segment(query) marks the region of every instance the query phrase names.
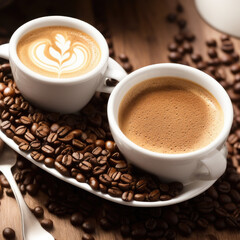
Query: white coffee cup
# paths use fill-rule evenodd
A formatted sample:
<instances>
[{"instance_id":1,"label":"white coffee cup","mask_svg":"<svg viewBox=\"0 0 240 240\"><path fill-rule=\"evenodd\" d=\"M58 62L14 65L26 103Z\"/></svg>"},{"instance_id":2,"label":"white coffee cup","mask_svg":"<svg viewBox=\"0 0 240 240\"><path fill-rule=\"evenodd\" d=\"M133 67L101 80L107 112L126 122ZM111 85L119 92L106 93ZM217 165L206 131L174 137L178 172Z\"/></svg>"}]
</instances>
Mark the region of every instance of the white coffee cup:
<instances>
[{"instance_id":1,"label":"white coffee cup","mask_svg":"<svg viewBox=\"0 0 240 240\"><path fill-rule=\"evenodd\" d=\"M72 113L77 111L84 107L94 95L95 91L106 92L111 93L112 87L105 86L105 78L111 78L120 80L127 75L123 68L115 61L109 57L109 50L106 40L98 30L89 24L80 20L69 17L61 16L48 16L35 19L26 23L17 29L12 36L9 44L0 45L0 57L9 59L15 82L20 91L25 98L38 107L54 112L67 113ZM93 69L85 74L76 77L59 79L41 75L31 70L22 63L19 58L16 51L17 45L22 36L35 29L48 26L64 26L78 29L91 36L99 45L101 52L101 57L97 66Z\"/></svg>"},{"instance_id":2,"label":"white coffee cup","mask_svg":"<svg viewBox=\"0 0 240 240\"><path fill-rule=\"evenodd\" d=\"M133 72L122 80L115 88L111 94L108 104L108 119L113 137L119 149L129 162L145 170L150 172L167 181L180 181L183 183L187 183L198 180L215 180L223 174L226 168L226 160L227 150L225 144L227 138L230 131L233 119L233 108L229 96L220 84L210 76L203 72L194 68L184 65L169 63L163 63L144 67ZM119 107L122 100L126 93L135 85L145 80L164 76L172 76L187 79L198 84L210 92L218 101L224 113L224 125L217 138L208 145L207 146L192 152L177 154L166 154L154 152L143 148L137 145L126 137L119 127L118 122Z\"/></svg>"}]
</instances>

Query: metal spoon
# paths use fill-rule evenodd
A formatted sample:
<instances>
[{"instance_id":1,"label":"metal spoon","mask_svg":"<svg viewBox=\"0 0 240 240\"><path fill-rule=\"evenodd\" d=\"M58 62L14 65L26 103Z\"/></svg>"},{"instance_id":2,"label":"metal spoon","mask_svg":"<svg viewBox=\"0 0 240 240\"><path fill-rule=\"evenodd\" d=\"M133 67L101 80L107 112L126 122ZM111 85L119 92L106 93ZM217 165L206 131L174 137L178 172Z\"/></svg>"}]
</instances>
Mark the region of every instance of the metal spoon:
<instances>
[{"instance_id":1,"label":"metal spoon","mask_svg":"<svg viewBox=\"0 0 240 240\"><path fill-rule=\"evenodd\" d=\"M26 204L18 187L15 181L11 171L12 166L14 166L16 162L16 154L13 150L8 147L5 146L0 156L0 170L4 175L8 181L11 187L20 209L21 214L23 239L26 240L54 240L54 237L44 229L42 227L38 221L32 213ZM1 138L0 141L2 141Z\"/></svg>"}]
</instances>

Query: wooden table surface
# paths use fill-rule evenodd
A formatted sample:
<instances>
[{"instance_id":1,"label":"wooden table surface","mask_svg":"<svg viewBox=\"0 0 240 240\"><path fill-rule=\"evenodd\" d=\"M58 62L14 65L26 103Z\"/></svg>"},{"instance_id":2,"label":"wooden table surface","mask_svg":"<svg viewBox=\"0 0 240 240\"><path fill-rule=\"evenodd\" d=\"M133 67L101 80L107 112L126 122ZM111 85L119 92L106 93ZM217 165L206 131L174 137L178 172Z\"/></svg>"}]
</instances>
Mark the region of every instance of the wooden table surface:
<instances>
[{"instance_id":1,"label":"wooden table surface","mask_svg":"<svg viewBox=\"0 0 240 240\"><path fill-rule=\"evenodd\" d=\"M177 1L173 0L153 0L149 1L143 0L111 0L105 1L101 0L89 1L65 1L61 0L50 3L45 3L45 1L32 1L24 0L18 2L14 0L10 7L1 10L0 26L6 27L7 25L13 31L19 25L25 21L33 18L54 13L76 17L86 21L92 24L96 24L99 19L104 21L111 33L112 37L115 54L116 57L121 53L126 53L129 57L130 61L135 69L154 63L168 62L166 46L177 32L177 25L167 24L165 20L166 14L175 9ZM196 10L192 0L182 0L184 11L183 16L187 19L189 28L196 34L197 38L194 44L195 48L204 55L206 51L205 40L210 37L219 38L220 33L205 23L200 17ZM15 200L4 193L0 207L0 231L5 227L11 227L16 230L17 239L21 240L21 227L19 210ZM82 229L73 227L70 223L69 219L59 218L51 214L45 208L45 217L52 219L54 223L54 228L51 232L56 239L61 240L74 240L81 239L82 233ZM233 231L223 231L219 232L210 227L206 232L201 231L195 232L191 235L191 239L197 240L204 239L205 233L213 233L217 236L219 240L236 240L240 239L240 233ZM95 237L96 239L113 240L122 239L121 235L116 231L105 232L98 228ZM31 207L38 205L42 206L44 196L40 194L33 198L28 195L25 196L26 203ZM240 39L233 39L236 49L240 50ZM58 9L54 4L60 5L64 4L64 6ZM48 9L47 11L42 8L41 2ZM13 13L20 11L20 17ZM0 239L4 238L0 233ZM178 239L187 239L179 237Z\"/></svg>"}]
</instances>

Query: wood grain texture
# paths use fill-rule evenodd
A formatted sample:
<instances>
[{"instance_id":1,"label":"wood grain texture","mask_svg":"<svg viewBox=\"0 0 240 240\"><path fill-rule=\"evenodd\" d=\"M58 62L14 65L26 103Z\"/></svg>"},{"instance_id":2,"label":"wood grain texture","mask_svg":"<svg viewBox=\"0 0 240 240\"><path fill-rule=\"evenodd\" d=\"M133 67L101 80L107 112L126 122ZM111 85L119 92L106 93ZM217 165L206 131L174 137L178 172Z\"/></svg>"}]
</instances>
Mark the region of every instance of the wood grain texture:
<instances>
[{"instance_id":1,"label":"wood grain texture","mask_svg":"<svg viewBox=\"0 0 240 240\"><path fill-rule=\"evenodd\" d=\"M176 25L166 24L165 17L168 12L175 8L177 0L153 0L149 1L145 0L97 0L102 6L101 11L112 35L115 53L116 57L121 53L126 53L135 69L151 64L163 62L168 62L166 45L171 41L173 36L177 33L177 29ZM205 40L212 37L219 38L220 33L205 23L200 17L196 10L192 0L181 0L184 7L184 17L188 20L189 28L197 35L197 39L194 44L196 51L206 56ZM17 240L22 240L21 233L21 224L19 210L15 200L4 193L3 197L0 201L0 231L7 227L11 227L16 230ZM45 217L53 220L54 224L54 228L51 232L57 240L77 240L82 238L82 229L73 227L70 223L69 218L59 218L51 214L45 209ZM90 23L95 24L95 19L92 1L75 1L71 3L72 9L72 15ZM203 240L207 234L211 233L217 236L219 240L240 240L240 233L236 231L224 231L218 232L212 227L205 231L197 231L192 234L190 239L195 240ZM100 240L118 240L123 239L119 233L115 231L106 232L98 228L95 234L95 238ZM38 205L42 206L45 198L44 194L40 194L33 198L26 194L25 199L28 205L32 208ZM240 50L240 39L233 39L236 49ZM45 15L48 13L44 12L39 14ZM0 239L3 239L1 232L0 233ZM179 240L187 238L178 237ZM61 10L58 14L62 14ZM31 16L32 18L38 16Z\"/></svg>"}]
</instances>

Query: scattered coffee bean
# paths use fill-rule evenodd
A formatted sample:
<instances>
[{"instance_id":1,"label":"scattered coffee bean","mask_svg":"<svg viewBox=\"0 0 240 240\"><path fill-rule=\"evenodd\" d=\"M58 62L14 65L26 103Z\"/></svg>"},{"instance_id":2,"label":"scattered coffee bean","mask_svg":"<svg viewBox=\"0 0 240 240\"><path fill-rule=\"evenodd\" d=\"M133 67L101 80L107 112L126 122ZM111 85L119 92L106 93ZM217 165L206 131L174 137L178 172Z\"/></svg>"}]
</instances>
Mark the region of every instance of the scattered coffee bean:
<instances>
[{"instance_id":1,"label":"scattered coffee bean","mask_svg":"<svg viewBox=\"0 0 240 240\"><path fill-rule=\"evenodd\" d=\"M210 47L216 47L217 45L217 43L215 39L209 39L206 41L206 45Z\"/></svg>"},{"instance_id":2,"label":"scattered coffee bean","mask_svg":"<svg viewBox=\"0 0 240 240\"><path fill-rule=\"evenodd\" d=\"M84 232L89 233L93 233L95 230L95 225L93 221L91 220L87 220L83 222L82 227L84 231Z\"/></svg>"},{"instance_id":3,"label":"scattered coffee bean","mask_svg":"<svg viewBox=\"0 0 240 240\"><path fill-rule=\"evenodd\" d=\"M82 240L95 240L95 238L91 235L87 233L83 233Z\"/></svg>"},{"instance_id":4,"label":"scattered coffee bean","mask_svg":"<svg viewBox=\"0 0 240 240\"><path fill-rule=\"evenodd\" d=\"M14 239L15 237L15 232L12 228L6 227L8 228L4 228L3 233L2 233L4 238L7 239Z\"/></svg>"},{"instance_id":5,"label":"scattered coffee bean","mask_svg":"<svg viewBox=\"0 0 240 240\"><path fill-rule=\"evenodd\" d=\"M83 213L78 212L77 213L73 213L71 216L70 221L73 226L81 226L84 220L84 218L82 214Z\"/></svg>"},{"instance_id":6,"label":"scattered coffee bean","mask_svg":"<svg viewBox=\"0 0 240 240\"><path fill-rule=\"evenodd\" d=\"M49 219L42 219L40 222L41 225L44 229L48 230L52 230L53 226L53 221Z\"/></svg>"},{"instance_id":7,"label":"scattered coffee bean","mask_svg":"<svg viewBox=\"0 0 240 240\"><path fill-rule=\"evenodd\" d=\"M33 211L34 215L38 218L42 218L44 214L44 211L42 207L40 206L38 206L34 208Z\"/></svg>"}]
</instances>

